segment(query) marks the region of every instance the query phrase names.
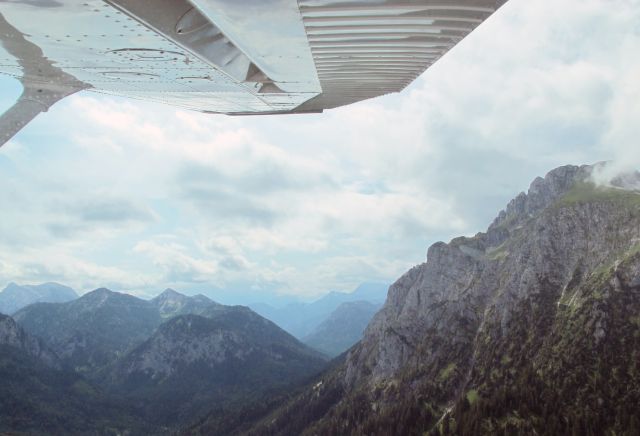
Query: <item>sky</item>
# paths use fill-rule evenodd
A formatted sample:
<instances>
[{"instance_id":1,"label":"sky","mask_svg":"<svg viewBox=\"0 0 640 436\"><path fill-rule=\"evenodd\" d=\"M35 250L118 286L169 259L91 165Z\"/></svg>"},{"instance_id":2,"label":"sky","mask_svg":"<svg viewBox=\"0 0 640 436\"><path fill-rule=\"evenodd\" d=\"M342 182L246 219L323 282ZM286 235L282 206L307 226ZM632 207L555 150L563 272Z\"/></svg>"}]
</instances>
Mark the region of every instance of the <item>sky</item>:
<instances>
[{"instance_id":1,"label":"sky","mask_svg":"<svg viewBox=\"0 0 640 436\"><path fill-rule=\"evenodd\" d=\"M612 160L621 169L640 168L640 0L512 0L401 93L313 115L238 117L199 114L165 106L83 92L59 102L0 149L0 287L9 282L30 283L57 281L83 292L100 287L151 297L169 286L187 293L204 292L270 298L280 295L310 300L330 291L350 291L363 282L392 282L414 265L424 262L429 244L485 230L497 213L535 178L560 165ZM18 81L0 75L0 111L10 106L21 91Z\"/></svg>"}]
</instances>

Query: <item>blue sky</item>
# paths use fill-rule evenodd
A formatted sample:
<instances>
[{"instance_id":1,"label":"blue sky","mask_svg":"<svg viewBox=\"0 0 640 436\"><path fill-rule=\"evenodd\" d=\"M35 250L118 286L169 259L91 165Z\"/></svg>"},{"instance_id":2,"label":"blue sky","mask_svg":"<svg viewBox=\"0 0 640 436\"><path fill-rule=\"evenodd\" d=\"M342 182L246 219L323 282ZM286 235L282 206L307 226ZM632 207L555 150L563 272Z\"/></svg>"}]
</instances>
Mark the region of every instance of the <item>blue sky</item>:
<instances>
[{"instance_id":1,"label":"blue sky","mask_svg":"<svg viewBox=\"0 0 640 436\"><path fill-rule=\"evenodd\" d=\"M617 168L637 168L640 163L639 131L640 109L640 2L627 0L512 0L402 93L314 115L246 118L204 115L159 105L82 92L57 104L0 149L0 201L3 209L0 225L0 286L11 281L28 284L52 280L70 285L82 292L102 286L150 297L169 286L188 292L221 289L312 298L332 290L348 291L365 281L393 281L411 266L424 261L427 247L434 242L482 231L513 196L526 188L532 179L559 165L614 160ZM0 105L7 108L21 91L14 79L0 77Z\"/></svg>"}]
</instances>

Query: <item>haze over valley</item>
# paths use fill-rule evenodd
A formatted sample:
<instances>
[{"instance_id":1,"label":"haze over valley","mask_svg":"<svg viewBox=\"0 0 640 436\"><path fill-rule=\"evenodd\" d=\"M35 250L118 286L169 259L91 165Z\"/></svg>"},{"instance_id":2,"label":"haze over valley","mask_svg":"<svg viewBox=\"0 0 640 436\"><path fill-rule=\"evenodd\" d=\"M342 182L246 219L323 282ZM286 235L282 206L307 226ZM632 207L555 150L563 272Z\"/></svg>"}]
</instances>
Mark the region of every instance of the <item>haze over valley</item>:
<instances>
[{"instance_id":1,"label":"haze over valley","mask_svg":"<svg viewBox=\"0 0 640 436\"><path fill-rule=\"evenodd\" d=\"M304 343L246 306L224 306L203 295L187 296L169 288L149 301L101 288L65 302L73 291L56 283L21 287L35 301L0 319L0 372L3 377L0 430L45 434L63 431L71 434L123 432L134 434L409 434L426 431L430 434L492 434L497 433L564 434L585 429L590 434L633 434L638 427L640 322L640 172L628 172L602 182L606 164L560 167L537 179L501 211L485 232L431 245L426 262L410 269L391 286L383 306L360 297L379 298L381 285L363 285L351 294L331 294L311 304L293 305L315 324ZM12 283L0 293L0 302L15 294L20 286ZM310 314L321 312L327 316L319 324Z\"/></svg>"}]
</instances>

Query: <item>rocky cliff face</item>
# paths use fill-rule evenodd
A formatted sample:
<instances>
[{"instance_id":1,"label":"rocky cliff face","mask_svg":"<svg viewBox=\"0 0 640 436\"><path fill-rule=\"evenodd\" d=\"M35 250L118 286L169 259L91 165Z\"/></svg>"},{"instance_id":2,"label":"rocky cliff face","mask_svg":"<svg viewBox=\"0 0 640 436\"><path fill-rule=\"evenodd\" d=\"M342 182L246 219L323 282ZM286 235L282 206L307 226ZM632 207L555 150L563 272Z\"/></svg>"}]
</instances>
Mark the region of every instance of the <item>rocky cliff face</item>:
<instances>
[{"instance_id":1,"label":"rocky cliff face","mask_svg":"<svg viewBox=\"0 0 640 436\"><path fill-rule=\"evenodd\" d=\"M611 264L640 243L639 220L640 194L618 188L597 188L588 181L592 167L566 166L552 171L544 178L534 180L527 194L522 193L507 206L485 233L481 233L472 238L456 238L448 244L438 242L428 249L427 262L410 270L391 287L387 302L382 311L369 326L361 345L350 357L347 366L347 384L357 383L367 373L367 380L373 383L390 376L407 364L429 365L436 362L439 348L460 348L460 353L469 354L468 346L485 324L499 324L503 333L520 302L549 288L558 289L560 299L569 285L582 282L599 267ZM415 353L420 347L428 349L427 354Z\"/></svg>"},{"instance_id":2,"label":"rocky cliff face","mask_svg":"<svg viewBox=\"0 0 640 436\"><path fill-rule=\"evenodd\" d=\"M46 365L57 369L60 365L59 358L38 339L24 332L11 317L0 314L0 346L12 347L23 352L28 355L35 358Z\"/></svg>"},{"instance_id":3,"label":"rocky cliff face","mask_svg":"<svg viewBox=\"0 0 640 436\"><path fill-rule=\"evenodd\" d=\"M638 173L620 177L604 188L591 183L592 166L565 166L533 181L528 192L515 198L484 233L435 244L428 249L427 262L411 269L392 285L385 305L370 323L361 342L351 350L344 363L323 376L303 394L286 404L249 433L360 434L496 434L517 432L599 434L610 431L625 435L638 415L627 405L640 401L640 321L640 193L634 189L640 179Z\"/></svg>"}]
</instances>

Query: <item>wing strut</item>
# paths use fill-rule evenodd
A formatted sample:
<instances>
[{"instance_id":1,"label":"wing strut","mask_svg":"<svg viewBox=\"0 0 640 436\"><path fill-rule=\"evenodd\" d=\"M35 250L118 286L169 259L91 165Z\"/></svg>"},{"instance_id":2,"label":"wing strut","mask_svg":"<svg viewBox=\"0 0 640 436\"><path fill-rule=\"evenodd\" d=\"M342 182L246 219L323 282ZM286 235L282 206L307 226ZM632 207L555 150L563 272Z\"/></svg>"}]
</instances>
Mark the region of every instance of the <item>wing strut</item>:
<instances>
[{"instance_id":1,"label":"wing strut","mask_svg":"<svg viewBox=\"0 0 640 436\"><path fill-rule=\"evenodd\" d=\"M24 35L7 21L4 16L0 13L0 42L4 48L10 55L14 56L22 69L22 76L20 80L24 89L22 94L15 104L0 117L0 147L4 144L41 112L45 112L55 103L65 97L81 90L89 88L90 85L83 83L54 65L43 53L40 47L26 39Z\"/></svg>"},{"instance_id":2,"label":"wing strut","mask_svg":"<svg viewBox=\"0 0 640 436\"><path fill-rule=\"evenodd\" d=\"M39 114L48 110L54 103L71 94L80 90L78 89L63 89L53 90L38 86L34 86L27 84L22 94L13 106L3 113L0 117L0 148L25 126Z\"/></svg>"}]
</instances>

